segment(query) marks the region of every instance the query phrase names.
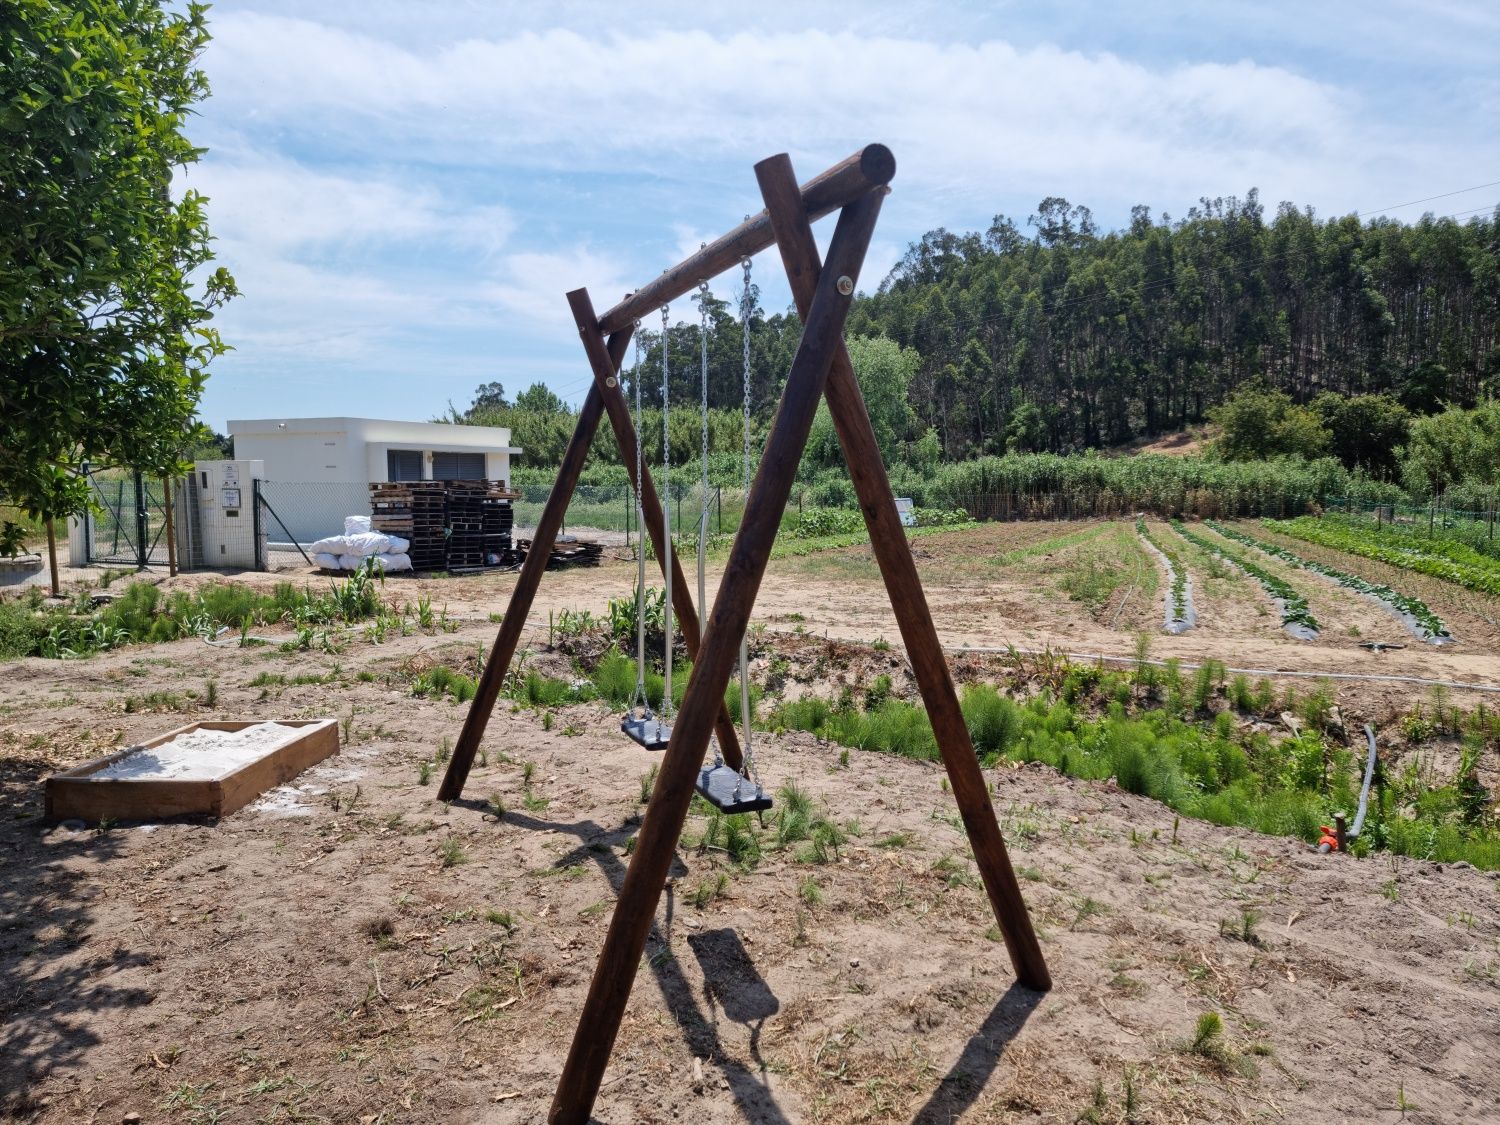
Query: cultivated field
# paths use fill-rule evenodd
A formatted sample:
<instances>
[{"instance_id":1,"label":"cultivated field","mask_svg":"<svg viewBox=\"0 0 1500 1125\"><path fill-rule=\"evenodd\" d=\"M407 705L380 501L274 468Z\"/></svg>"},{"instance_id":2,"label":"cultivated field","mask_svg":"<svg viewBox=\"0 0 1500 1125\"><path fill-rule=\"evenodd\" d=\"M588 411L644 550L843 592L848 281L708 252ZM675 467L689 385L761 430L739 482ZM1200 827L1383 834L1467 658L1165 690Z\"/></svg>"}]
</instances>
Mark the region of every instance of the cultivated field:
<instances>
[{"instance_id":1,"label":"cultivated field","mask_svg":"<svg viewBox=\"0 0 1500 1125\"><path fill-rule=\"evenodd\" d=\"M571 1036L657 759L622 738L610 704L503 698L463 802L439 805L434 789L467 707L430 686L434 667L474 675L514 576L387 581L381 596L398 604L429 596L450 624L370 639L358 624L302 651L185 641L121 647L83 660L24 659L4 666L0 744L5 879L0 889L0 1103L17 1120L476 1122L540 1121ZM1057 984L1044 998L1015 988L939 767L929 761L838 746L786 722L759 737L755 758L779 809L745 824L694 812L596 1111L601 1121L1263 1121L1333 1114L1352 1121L1491 1121L1500 1098L1500 885L1492 871L1393 855L1317 857L1301 840L1193 820L1114 782L1000 757L985 770ZM1198 623L1178 636L1161 632L1171 583L1130 522L993 524L914 540L935 620L963 683L992 683L1022 701L1062 689L1058 653L1100 654L1139 674L1143 658L1378 679L1330 681L1345 727L1376 723L1389 773L1412 768L1436 787L1452 777L1459 739L1417 730L1412 716L1494 707L1500 678L1500 599L1371 559L1299 541L1250 522L1224 526L1422 600L1455 639L1434 647L1372 598L1262 552L1253 561L1303 597L1319 637L1293 640L1263 585L1158 520L1144 526L1187 569ZM44 774L195 718L340 718L344 752L223 823L45 827L37 820ZM754 669L762 716L792 715L795 701L915 697L867 545L774 560L758 603ZM600 615L632 589L635 565L616 558L597 570L549 574L533 613L524 670L565 682L599 652L598 627L559 629L563 609ZM1275 704L1233 713L1222 682L1210 704L1243 739L1276 737L1281 707L1319 689L1315 679L1275 675ZM1249 558L1255 549L1195 522L1193 535ZM1487 743L1479 775L1495 792L1497 749ZM268 625L255 634L292 639L288 626ZM1364 641L1406 645L1375 654Z\"/></svg>"}]
</instances>

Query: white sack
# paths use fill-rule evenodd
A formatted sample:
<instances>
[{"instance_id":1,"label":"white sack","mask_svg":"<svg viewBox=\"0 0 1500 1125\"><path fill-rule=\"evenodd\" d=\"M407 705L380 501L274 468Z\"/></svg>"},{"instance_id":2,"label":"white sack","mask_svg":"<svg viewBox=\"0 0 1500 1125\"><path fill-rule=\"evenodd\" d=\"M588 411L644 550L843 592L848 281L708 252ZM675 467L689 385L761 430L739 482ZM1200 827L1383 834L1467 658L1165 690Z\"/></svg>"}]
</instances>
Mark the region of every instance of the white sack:
<instances>
[{"instance_id":1,"label":"white sack","mask_svg":"<svg viewBox=\"0 0 1500 1125\"><path fill-rule=\"evenodd\" d=\"M400 537L372 531L367 531L353 535L333 536L318 540L311 545L311 551L358 558L387 554L406 553L409 549L409 541Z\"/></svg>"},{"instance_id":2,"label":"white sack","mask_svg":"<svg viewBox=\"0 0 1500 1125\"><path fill-rule=\"evenodd\" d=\"M324 553L336 556L343 553L345 542L343 536L331 536L315 541L308 549L310 553L317 554Z\"/></svg>"},{"instance_id":3,"label":"white sack","mask_svg":"<svg viewBox=\"0 0 1500 1125\"><path fill-rule=\"evenodd\" d=\"M406 552L409 548L409 541L398 537L374 531L344 536L342 553L360 557L368 557L383 554L393 554Z\"/></svg>"},{"instance_id":4,"label":"white sack","mask_svg":"<svg viewBox=\"0 0 1500 1125\"><path fill-rule=\"evenodd\" d=\"M371 517L357 515L344 518L344 535L350 536L371 531Z\"/></svg>"},{"instance_id":5,"label":"white sack","mask_svg":"<svg viewBox=\"0 0 1500 1125\"><path fill-rule=\"evenodd\" d=\"M339 558L336 554L325 551L320 551L313 554L313 559L316 565L324 569L333 570L340 569L340 563Z\"/></svg>"},{"instance_id":6,"label":"white sack","mask_svg":"<svg viewBox=\"0 0 1500 1125\"><path fill-rule=\"evenodd\" d=\"M413 566L409 554L401 552L382 554L374 557L376 566L388 572L412 570Z\"/></svg>"}]
</instances>

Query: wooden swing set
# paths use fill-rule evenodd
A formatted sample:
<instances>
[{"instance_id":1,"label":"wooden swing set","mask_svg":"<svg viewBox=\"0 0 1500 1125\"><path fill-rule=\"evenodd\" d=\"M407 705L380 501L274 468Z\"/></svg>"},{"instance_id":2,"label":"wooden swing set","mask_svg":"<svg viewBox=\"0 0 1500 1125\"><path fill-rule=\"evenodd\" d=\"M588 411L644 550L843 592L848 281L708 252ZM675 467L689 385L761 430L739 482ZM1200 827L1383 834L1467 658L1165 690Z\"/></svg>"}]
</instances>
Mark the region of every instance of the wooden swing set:
<instances>
[{"instance_id":1,"label":"wooden swing set","mask_svg":"<svg viewBox=\"0 0 1500 1125\"><path fill-rule=\"evenodd\" d=\"M771 156L754 167L766 208L597 317L586 288L567 294L594 377L438 794L445 802L460 798L602 414L607 413L638 498L693 665L548 1118L559 1125L587 1123L606 1069L712 736L727 766L740 770L743 758L733 722L723 701L819 402L825 397L898 625L982 879L1020 984L1043 992L1052 982L1021 894L891 492L889 480L842 335L856 283L896 162L887 147L875 143L799 187L787 155ZM649 471L638 455L638 439L620 383L622 360L638 319L775 244L780 254L804 328L708 621L701 635L690 588L666 542L666 520ZM810 223L834 211L840 212L826 262L820 262Z\"/></svg>"}]
</instances>

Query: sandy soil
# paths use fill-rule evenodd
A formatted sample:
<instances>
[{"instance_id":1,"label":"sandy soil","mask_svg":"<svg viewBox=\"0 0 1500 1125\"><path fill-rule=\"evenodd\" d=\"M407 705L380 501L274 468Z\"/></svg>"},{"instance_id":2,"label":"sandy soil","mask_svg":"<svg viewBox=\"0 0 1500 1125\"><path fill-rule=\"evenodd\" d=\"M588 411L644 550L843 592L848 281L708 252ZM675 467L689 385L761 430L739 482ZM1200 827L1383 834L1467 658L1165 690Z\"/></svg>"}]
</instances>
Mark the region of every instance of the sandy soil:
<instances>
[{"instance_id":1,"label":"sandy soil","mask_svg":"<svg viewBox=\"0 0 1500 1125\"><path fill-rule=\"evenodd\" d=\"M995 771L996 802L1057 982L1045 998L1015 987L937 767L855 751L842 769L837 749L791 734L758 747L758 767L774 786L795 780L851 838L827 864L776 847L773 816L752 869L691 845L705 821L693 818L597 1109L600 1121L1073 1121L1100 1102L1096 1120L1123 1121L1127 1073L1138 1121L1301 1119L1330 1111L1354 1121L1395 1120L1403 1096L1412 1121L1493 1121L1500 1076L1487 1062L1500 1048L1500 883L1484 873L1409 861L1316 858L1292 842L1183 822L1155 803L1035 767ZM618 737L613 716L596 706L569 707L548 721L531 711L497 713L465 802L442 807L418 767L461 726L463 707L412 698L381 678L404 657L470 646L463 635L354 646L340 657L232 649L217 654L220 715L353 715L344 752L226 822L77 830L30 820L39 775L119 737L139 739L181 718L122 711L119 696L136 685L195 682L203 646L188 642L63 666L26 661L6 691L6 822L0 984L5 1023L0 1078L12 1117L32 1121L244 1121L521 1122L541 1119L577 1015L639 816L640 780L655 758ZM1220 1061L1184 1050L1199 1014L1222 1013L1228 1054ZM248 681L265 672L326 682L252 689ZM1245 910L1259 915L1248 941L1220 934L1221 922L1242 934ZM498 822L482 802L494 796L509 809Z\"/></svg>"},{"instance_id":2,"label":"sandy soil","mask_svg":"<svg viewBox=\"0 0 1500 1125\"><path fill-rule=\"evenodd\" d=\"M33 1122L181 1121L518 1122L542 1119L593 967L640 812L641 781L655 758L622 739L604 707L573 706L551 716L500 706L463 802L443 807L421 768L459 733L464 706L410 696L410 673L434 660L469 661L491 635L515 576L387 580L384 593L397 601L432 592L458 630L370 644L356 636L339 655L180 643L124 649L81 662L8 663L0 706L0 1114ZM777 846L773 813L752 867L696 845L706 821L692 818L597 1109L599 1121L1250 1121L1323 1117L1418 1122L1495 1122L1500 1101L1500 880L1460 865L1311 856L1298 843L1176 820L1162 805L1037 767L993 771L996 803L1057 983L1046 997L1015 988L939 769L931 765L830 747L794 733L759 744L756 762L773 787L794 780L850 838L826 863ZM343 718L343 752L227 821L82 829L39 822L43 775L196 718ZM1135 640L1056 588L1078 541L1006 564L983 561L1088 529L1080 525L1005 525L918 541L936 621L947 642L1132 653ZM799 676L862 678L884 668L907 686L899 650L857 656L815 637L897 638L867 547L823 560L778 560L756 610ZM1206 606L1241 613L1244 625L1152 639L1152 653L1291 667L1470 676L1500 683L1500 660L1477 639L1372 657L1346 645L1293 643L1253 608L1254 592L1208 577ZM632 588L634 565L610 560L598 569L550 574L532 616L531 647L545 649L548 610L594 609ZM1340 683L1337 698L1351 718L1390 722L1423 688ZM1225 1045L1205 1056L1185 1049L1198 1016L1221 1013ZM1003 661L956 656L961 678L993 678ZM179 714L142 710L157 692L177 693ZM208 679L217 682L216 707L201 704Z\"/></svg>"}]
</instances>

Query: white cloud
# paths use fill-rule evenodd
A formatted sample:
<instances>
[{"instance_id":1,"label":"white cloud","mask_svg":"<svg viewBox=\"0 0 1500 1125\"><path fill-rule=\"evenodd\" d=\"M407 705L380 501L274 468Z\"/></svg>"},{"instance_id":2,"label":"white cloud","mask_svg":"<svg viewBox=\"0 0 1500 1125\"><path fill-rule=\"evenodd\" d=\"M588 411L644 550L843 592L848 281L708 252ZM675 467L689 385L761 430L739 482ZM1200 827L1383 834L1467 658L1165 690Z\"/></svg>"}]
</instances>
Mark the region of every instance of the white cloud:
<instances>
[{"instance_id":1,"label":"white cloud","mask_svg":"<svg viewBox=\"0 0 1500 1125\"><path fill-rule=\"evenodd\" d=\"M1427 66L1438 66L1440 42L1465 34L1454 55L1468 60L1496 35L1496 13L1447 2L1435 25L1415 29L1401 7L1371 0L1347 36L1329 37L1353 9L1309 13L1275 50L1266 9L1243 0L1180 18L1151 3L1128 17L1039 19L1010 4L981 13L933 3L875 10L859 35L846 30L846 5L802 0L795 34L770 8L733 16L680 3L634 11L624 31L600 35L618 8L593 0L583 7L471 6L444 12L395 0L228 0L213 12L214 40L203 61L215 92L191 132L211 153L184 181L212 197L209 212L221 254L247 294L223 314L225 337L240 349L220 369L308 373L329 364L362 370L485 369L521 385L535 372L572 371L587 385L564 292L587 284L599 310L760 206L750 166L766 154L789 149L803 178L874 139L895 150L899 173L860 284L872 291L912 238L935 226L981 230L997 210L1022 219L1043 195L1064 194L1112 225L1137 201L1178 215L1197 198L1260 189L1267 205L1288 198L1331 213L1425 196L1500 176L1495 134L1480 118L1392 106L1370 60L1396 57L1408 35ZM1500 86L1482 64L1467 64L1433 106L1449 107L1467 83L1475 106L1500 104ZM778 311L789 298L773 253L755 263L765 305ZM714 281L715 295L734 302L740 276L734 270ZM1046 40L1060 34L1091 49L1071 51ZM687 300L674 303L673 318L696 319Z\"/></svg>"},{"instance_id":2,"label":"white cloud","mask_svg":"<svg viewBox=\"0 0 1500 1125\"><path fill-rule=\"evenodd\" d=\"M598 38L562 30L468 39L423 51L300 19L230 14L220 21L208 61L219 100L292 132L335 136L337 147L374 153L394 144L404 157L463 164L508 161L530 166L594 168L648 155L653 165L701 162L727 153L764 155L794 140L800 153L842 153L869 139L884 139L896 149L909 184L973 193L1006 182L1047 176L1054 182L1135 180L1144 189L1181 178L1220 186L1266 162L1327 166L1337 154L1359 154L1371 130L1351 128L1350 99L1338 89L1285 70L1247 62L1151 68L1108 54L1085 55L1045 45L1021 51L1000 40L969 44L824 33L712 35L702 31L661 31Z\"/></svg>"},{"instance_id":3,"label":"white cloud","mask_svg":"<svg viewBox=\"0 0 1500 1125\"><path fill-rule=\"evenodd\" d=\"M247 243L268 250L289 252L305 248L324 254L337 249L368 250L388 244L435 239L492 254L503 246L515 225L509 210L498 205L476 206L448 198L430 186L406 182L375 169L358 176L312 168L272 153L232 148L226 153L217 151L179 177L180 184L207 195L216 234L223 239Z\"/></svg>"},{"instance_id":4,"label":"white cloud","mask_svg":"<svg viewBox=\"0 0 1500 1125\"><path fill-rule=\"evenodd\" d=\"M480 297L537 327L544 325L555 330L568 329L577 334L565 294L574 289L587 286L596 314L601 314L633 287L625 280L623 262L585 247L578 247L570 250L521 252L503 256L498 263L496 271L480 288Z\"/></svg>"}]
</instances>

